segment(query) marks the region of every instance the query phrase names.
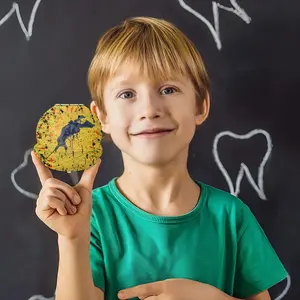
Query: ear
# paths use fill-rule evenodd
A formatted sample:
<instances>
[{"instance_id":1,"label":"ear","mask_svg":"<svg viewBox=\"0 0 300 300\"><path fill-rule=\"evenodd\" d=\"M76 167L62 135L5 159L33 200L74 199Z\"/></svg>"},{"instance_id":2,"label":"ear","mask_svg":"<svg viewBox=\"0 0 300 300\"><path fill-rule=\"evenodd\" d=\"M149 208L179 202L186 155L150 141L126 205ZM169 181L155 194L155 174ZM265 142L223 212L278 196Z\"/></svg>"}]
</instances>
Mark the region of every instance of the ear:
<instances>
[{"instance_id":1,"label":"ear","mask_svg":"<svg viewBox=\"0 0 300 300\"><path fill-rule=\"evenodd\" d=\"M90 105L90 109L93 114L96 114L101 124L102 131L106 133L106 134L110 134L109 128L109 124L107 115L104 111L100 111L100 110L96 104L95 101L92 101Z\"/></svg>"},{"instance_id":2,"label":"ear","mask_svg":"<svg viewBox=\"0 0 300 300\"><path fill-rule=\"evenodd\" d=\"M202 106L196 108L195 123L197 126L202 124L207 118L209 113L210 107L210 94L209 96L208 92L204 100L203 101Z\"/></svg>"}]
</instances>

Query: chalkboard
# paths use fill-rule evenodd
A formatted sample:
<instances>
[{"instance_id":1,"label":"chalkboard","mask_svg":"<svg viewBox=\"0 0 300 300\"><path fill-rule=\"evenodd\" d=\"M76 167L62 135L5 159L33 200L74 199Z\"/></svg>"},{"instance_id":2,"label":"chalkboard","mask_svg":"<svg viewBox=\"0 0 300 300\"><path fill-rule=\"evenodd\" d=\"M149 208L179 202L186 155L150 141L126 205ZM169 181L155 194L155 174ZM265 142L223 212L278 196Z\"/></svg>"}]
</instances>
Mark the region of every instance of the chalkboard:
<instances>
[{"instance_id":1,"label":"chalkboard","mask_svg":"<svg viewBox=\"0 0 300 300\"><path fill-rule=\"evenodd\" d=\"M35 200L40 189L40 184L29 154L35 142L35 130L38 120L45 111L56 103L82 103L89 105L90 97L86 82L87 70L99 38L108 28L131 16L151 16L163 18L174 23L193 40L202 55L212 81L211 100L211 112L208 120L198 131L191 145L188 166L193 177L237 195L252 209L289 273L289 277L270 291L273 299L300 300L300 204L299 197L300 155L298 91L299 87L300 51L300 6L299 1L203 0L154 0L150 1L130 0L76 0L25 0L0 0L0 109L1 147L0 190L1 200L0 299L27 300L54 299L58 257L56 234L48 229L35 215ZM102 185L121 173L122 167L120 153L110 141L104 141L103 162L94 186ZM81 174L63 174L58 172L54 174L69 183L75 183Z\"/></svg>"}]
</instances>

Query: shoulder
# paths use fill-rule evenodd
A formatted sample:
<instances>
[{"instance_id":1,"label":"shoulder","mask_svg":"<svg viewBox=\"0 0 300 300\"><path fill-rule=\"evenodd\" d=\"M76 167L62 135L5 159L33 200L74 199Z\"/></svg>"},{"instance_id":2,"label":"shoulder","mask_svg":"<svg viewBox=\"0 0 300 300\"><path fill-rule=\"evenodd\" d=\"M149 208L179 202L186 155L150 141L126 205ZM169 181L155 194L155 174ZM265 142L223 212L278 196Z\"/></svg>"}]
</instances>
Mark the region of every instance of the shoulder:
<instances>
[{"instance_id":1,"label":"shoulder","mask_svg":"<svg viewBox=\"0 0 300 300\"><path fill-rule=\"evenodd\" d=\"M92 199L93 205L100 205L105 201L110 199L110 198L114 196L112 195L110 187L111 181L110 182L104 185L93 189L92 192Z\"/></svg>"},{"instance_id":2,"label":"shoulder","mask_svg":"<svg viewBox=\"0 0 300 300\"><path fill-rule=\"evenodd\" d=\"M92 192L92 217L102 218L106 216L111 215L116 208L116 206L119 206L118 202L115 196L113 188L113 183L115 179L114 177L112 180L111 180L106 184L102 186L93 189Z\"/></svg>"},{"instance_id":3,"label":"shoulder","mask_svg":"<svg viewBox=\"0 0 300 300\"><path fill-rule=\"evenodd\" d=\"M249 209L248 207L241 199L234 195L230 194L230 193L220 189L207 184L196 180L196 181L200 186L204 195L205 201L208 208L215 209L219 209L217 210L223 209L227 211L233 211L237 213L241 210L245 209Z\"/></svg>"},{"instance_id":4,"label":"shoulder","mask_svg":"<svg viewBox=\"0 0 300 300\"><path fill-rule=\"evenodd\" d=\"M217 222L221 222L222 224L226 224L232 228L235 228L235 231L238 233L239 237L251 222L252 224L257 222L255 217L250 209L240 198L225 191L204 183L199 181L195 181L202 187L204 206L204 212Z\"/></svg>"}]
</instances>

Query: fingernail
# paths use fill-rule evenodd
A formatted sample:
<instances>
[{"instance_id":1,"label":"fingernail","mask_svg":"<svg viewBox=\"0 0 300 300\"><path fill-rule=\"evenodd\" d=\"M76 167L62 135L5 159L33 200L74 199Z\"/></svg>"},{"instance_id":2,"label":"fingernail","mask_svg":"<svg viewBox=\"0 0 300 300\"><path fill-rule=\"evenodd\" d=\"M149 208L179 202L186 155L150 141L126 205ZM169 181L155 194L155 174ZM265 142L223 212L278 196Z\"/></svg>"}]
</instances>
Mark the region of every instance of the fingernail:
<instances>
[{"instance_id":1,"label":"fingernail","mask_svg":"<svg viewBox=\"0 0 300 300\"><path fill-rule=\"evenodd\" d=\"M74 202L75 204L79 204L81 202L81 198L77 195L75 195L74 198Z\"/></svg>"},{"instance_id":2,"label":"fingernail","mask_svg":"<svg viewBox=\"0 0 300 300\"><path fill-rule=\"evenodd\" d=\"M122 299L124 297L124 293L123 292L119 292L118 294L118 298Z\"/></svg>"},{"instance_id":3,"label":"fingernail","mask_svg":"<svg viewBox=\"0 0 300 300\"><path fill-rule=\"evenodd\" d=\"M77 210L75 206L71 206L71 211L72 213L76 213Z\"/></svg>"}]
</instances>

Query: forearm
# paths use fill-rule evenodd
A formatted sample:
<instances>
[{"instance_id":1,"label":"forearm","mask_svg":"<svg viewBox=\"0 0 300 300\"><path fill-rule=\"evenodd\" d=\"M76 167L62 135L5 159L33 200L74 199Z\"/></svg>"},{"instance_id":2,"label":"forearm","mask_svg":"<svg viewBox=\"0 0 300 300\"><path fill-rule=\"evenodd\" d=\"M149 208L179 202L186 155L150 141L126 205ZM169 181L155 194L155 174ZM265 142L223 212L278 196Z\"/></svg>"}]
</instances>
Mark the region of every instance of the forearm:
<instances>
[{"instance_id":1,"label":"forearm","mask_svg":"<svg viewBox=\"0 0 300 300\"><path fill-rule=\"evenodd\" d=\"M264 291L259 293L252 296L247 297L246 299L236 298L228 295L221 291L218 297L216 297L216 300L271 300L270 294L269 294L268 290L266 290Z\"/></svg>"},{"instance_id":2,"label":"forearm","mask_svg":"<svg viewBox=\"0 0 300 300\"><path fill-rule=\"evenodd\" d=\"M211 285L207 284L205 286L209 287L210 293L211 293L209 299L218 300L243 300L245 299L237 298L233 297L225 293L221 290ZM200 289L197 293L200 295L202 294ZM201 285L198 286L201 287Z\"/></svg>"},{"instance_id":3,"label":"forearm","mask_svg":"<svg viewBox=\"0 0 300 300\"><path fill-rule=\"evenodd\" d=\"M242 299L233 297L226 294L223 294L225 295L220 298L216 300L244 300Z\"/></svg>"},{"instance_id":4,"label":"forearm","mask_svg":"<svg viewBox=\"0 0 300 300\"><path fill-rule=\"evenodd\" d=\"M233 297L224 293L225 292L220 291L220 296L215 299L218 300L244 300L242 299Z\"/></svg>"},{"instance_id":5,"label":"forearm","mask_svg":"<svg viewBox=\"0 0 300 300\"><path fill-rule=\"evenodd\" d=\"M58 237L59 255L59 263L57 280L56 295L56 300L97 300L91 272L89 254L89 237L83 239L70 241L62 237Z\"/></svg>"}]
</instances>

